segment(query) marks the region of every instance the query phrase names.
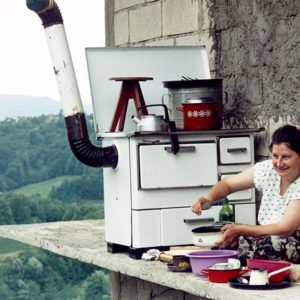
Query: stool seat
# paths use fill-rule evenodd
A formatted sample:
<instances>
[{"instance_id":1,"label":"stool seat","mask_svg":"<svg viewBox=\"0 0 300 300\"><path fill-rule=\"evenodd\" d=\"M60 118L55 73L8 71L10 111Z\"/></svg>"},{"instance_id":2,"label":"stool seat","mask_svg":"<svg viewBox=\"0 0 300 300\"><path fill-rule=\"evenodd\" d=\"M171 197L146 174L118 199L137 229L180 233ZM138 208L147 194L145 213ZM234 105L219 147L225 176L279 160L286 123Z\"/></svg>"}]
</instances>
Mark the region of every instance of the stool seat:
<instances>
[{"instance_id":1,"label":"stool seat","mask_svg":"<svg viewBox=\"0 0 300 300\"><path fill-rule=\"evenodd\" d=\"M116 107L114 116L110 128L110 132L114 132L118 124L118 131L123 131L129 99L133 99L135 106L137 115L139 116L148 114L147 108L142 106L146 106L142 93L139 82L140 81L154 80L152 77L111 77L110 80L118 81L122 81L118 102ZM140 110L139 107L142 107Z\"/></svg>"},{"instance_id":2,"label":"stool seat","mask_svg":"<svg viewBox=\"0 0 300 300\"><path fill-rule=\"evenodd\" d=\"M153 77L112 77L108 79L111 79L109 80L120 81L142 81L153 80Z\"/></svg>"}]
</instances>

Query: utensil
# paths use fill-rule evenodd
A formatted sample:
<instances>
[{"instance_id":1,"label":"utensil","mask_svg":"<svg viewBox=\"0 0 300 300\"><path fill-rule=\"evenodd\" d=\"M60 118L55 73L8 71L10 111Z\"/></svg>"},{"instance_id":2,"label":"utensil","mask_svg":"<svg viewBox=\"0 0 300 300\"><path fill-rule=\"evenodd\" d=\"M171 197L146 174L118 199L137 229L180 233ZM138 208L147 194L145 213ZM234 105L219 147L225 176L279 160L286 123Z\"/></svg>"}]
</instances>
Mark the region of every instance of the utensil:
<instances>
[{"instance_id":1,"label":"utensil","mask_svg":"<svg viewBox=\"0 0 300 300\"><path fill-rule=\"evenodd\" d=\"M202 273L208 276L208 280L211 282L219 283L223 283L227 282L231 279L235 278L239 278L242 275L249 272L249 270L247 269L240 269L242 268L234 269L224 269L222 270L218 269L214 269L214 266L211 266L201 271Z\"/></svg>"},{"instance_id":2,"label":"utensil","mask_svg":"<svg viewBox=\"0 0 300 300\"><path fill-rule=\"evenodd\" d=\"M267 269L252 269L250 273L250 279L249 284L252 285L260 285L269 284L269 278L274 275L281 273L290 269L291 267L292 266L288 266L283 268L282 268L269 273Z\"/></svg>"},{"instance_id":3,"label":"utensil","mask_svg":"<svg viewBox=\"0 0 300 300\"><path fill-rule=\"evenodd\" d=\"M220 103L214 102L212 98L206 97L207 98L191 99L187 99L182 105L183 108L177 106L177 110L182 111L184 116L184 130L202 130L215 129L219 128L218 119L218 111L220 107Z\"/></svg>"},{"instance_id":4,"label":"utensil","mask_svg":"<svg viewBox=\"0 0 300 300\"><path fill-rule=\"evenodd\" d=\"M258 259L247 259L247 268L250 269L255 269L260 268L267 269L269 273L283 268L288 266L292 266L291 262L283 261L266 260ZM270 275L269 281L281 281L289 274L289 270L287 270L271 276Z\"/></svg>"},{"instance_id":5,"label":"utensil","mask_svg":"<svg viewBox=\"0 0 300 300\"><path fill-rule=\"evenodd\" d=\"M249 285L249 276L242 276L244 277L234 278L229 280L229 283L230 287L239 289L252 290L270 290L281 289L289 287L292 285L292 282L288 280L286 280L278 282L270 282L270 284L266 285Z\"/></svg>"},{"instance_id":6,"label":"utensil","mask_svg":"<svg viewBox=\"0 0 300 300\"><path fill-rule=\"evenodd\" d=\"M163 104L153 104L149 105L139 106L138 110L148 107L160 106L163 107L165 116L163 119L163 116L159 115L150 114L146 115L142 115L140 119L134 116L132 116L133 121L137 124L137 131L141 132L142 131L149 131L153 132L158 131L167 131L170 133L171 145L171 150L174 154L178 153L179 149L179 144L178 137L176 133L176 125L174 121L170 121L168 110L167 106Z\"/></svg>"},{"instance_id":7,"label":"utensil","mask_svg":"<svg viewBox=\"0 0 300 300\"><path fill-rule=\"evenodd\" d=\"M228 258L237 258L238 254L238 252L233 250L207 250L205 251L193 251L186 254L186 256L190 258L191 268L192 266L192 272L197 275L203 275L202 270L217 263L226 263L228 260Z\"/></svg>"},{"instance_id":8,"label":"utensil","mask_svg":"<svg viewBox=\"0 0 300 300\"><path fill-rule=\"evenodd\" d=\"M167 266L170 271L175 272L191 272L191 267L188 263L188 265L179 266L181 265L175 265L171 263L168 263Z\"/></svg>"},{"instance_id":9,"label":"utensil","mask_svg":"<svg viewBox=\"0 0 300 300\"><path fill-rule=\"evenodd\" d=\"M197 246L204 247L212 247L216 246L216 243L221 241L222 237L221 228L224 225L213 225L209 226L202 226L192 229L193 239L193 244Z\"/></svg>"},{"instance_id":10,"label":"utensil","mask_svg":"<svg viewBox=\"0 0 300 300\"><path fill-rule=\"evenodd\" d=\"M292 265L285 267L272 272L268 273L268 278L269 278L274 275L277 274L279 274L280 273L288 270L291 269Z\"/></svg>"},{"instance_id":11,"label":"utensil","mask_svg":"<svg viewBox=\"0 0 300 300\"><path fill-rule=\"evenodd\" d=\"M162 115L149 114L145 115L142 115L139 120L139 118L135 116L132 116L133 121L137 124L137 130L138 132L145 131L167 131L168 129L168 122L169 120L168 113L166 105L162 104L152 104L154 105L149 105L141 106L137 109L140 110L146 107L161 106L164 108L165 115L165 119Z\"/></svg>"},{"instance_id":12,"label":"utensil","mask_svg":"<svg viewBox=\"0 0 300 300\"><path fill-rule=\"evenodd\" d=\"M208 99L212 102L218 106L218 114L215 126L217 128L222 128L223 105L222 79L205 79L201 80L197 79L193 79L189 77L185 77L186 80L172 81L163 81L164 88L168 88L168 106L171 111L171 119L176 122L177 127L183 127L188 130L199 130L195 128L188 129L184 123L184 114L176 109L181 106L189 99ZM225 92L226 100L228 95ZM201 130L206 128L198 128Z\"/></svg>"}]
</instances>

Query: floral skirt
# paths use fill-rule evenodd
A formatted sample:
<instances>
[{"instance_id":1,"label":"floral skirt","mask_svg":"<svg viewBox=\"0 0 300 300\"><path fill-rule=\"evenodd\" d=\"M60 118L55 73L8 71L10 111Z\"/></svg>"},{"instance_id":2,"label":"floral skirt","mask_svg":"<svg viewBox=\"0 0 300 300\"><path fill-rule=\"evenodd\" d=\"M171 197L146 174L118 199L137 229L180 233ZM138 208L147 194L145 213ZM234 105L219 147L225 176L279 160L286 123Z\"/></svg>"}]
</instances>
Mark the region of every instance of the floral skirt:
<instances>
[{"instance_id":1,"label":"floral skirt","mask_svg":"<svg viewBox=\"0 0 300 300\"><path fill-rule=\"evenodd\" d=\"M297 230L292 236L284 237L274 235L261 237L247 237L241 236L239 239L239 244L238 249L240 253L240 260L245 263L247 258L256 258L270 260L283 260L298 264L300 263L300 230Z\"/></svg>"}]
</instances>

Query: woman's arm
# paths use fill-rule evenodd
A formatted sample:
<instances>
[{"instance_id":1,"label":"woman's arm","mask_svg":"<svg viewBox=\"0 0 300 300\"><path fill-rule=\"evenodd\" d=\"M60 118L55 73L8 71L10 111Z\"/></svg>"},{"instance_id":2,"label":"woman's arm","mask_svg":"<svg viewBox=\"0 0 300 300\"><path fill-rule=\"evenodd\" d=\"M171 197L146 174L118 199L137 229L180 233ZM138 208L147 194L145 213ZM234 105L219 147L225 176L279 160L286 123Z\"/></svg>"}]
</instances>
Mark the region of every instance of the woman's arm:
<instances>
[{"instance_id":1,"label":"woman's arm","mask_svg":"<svg viewBox=\"0 0 300 300\"><path fill-rule=\"evenodd\" d=\"M230 176L226 177L213 186L205 197L202 197L196 200L192 205L192 211L197 214L202 214L202 205L208 202L212 202L217 201L224 198L228 195L234 192L254 187L254 183L253 178L254 167L253 166L240 173Z\"/></svg>"},{"instance_id":2,"label":"woman's arm","mask_svg":"<svg viewBox=\"0 0 300 300\"><path fill-rule=\"evenodd\" d=\"M239 236L252 236L254 237L270 235L289 236L293 234L300 226L300 199L290 201L287 207L283 217L280 223L275 224L263 225L257 225L235 224L227 224L222 227L223 236L223 240L219 246L222 247L235 244Z\"/></svg>"}]
</instances>

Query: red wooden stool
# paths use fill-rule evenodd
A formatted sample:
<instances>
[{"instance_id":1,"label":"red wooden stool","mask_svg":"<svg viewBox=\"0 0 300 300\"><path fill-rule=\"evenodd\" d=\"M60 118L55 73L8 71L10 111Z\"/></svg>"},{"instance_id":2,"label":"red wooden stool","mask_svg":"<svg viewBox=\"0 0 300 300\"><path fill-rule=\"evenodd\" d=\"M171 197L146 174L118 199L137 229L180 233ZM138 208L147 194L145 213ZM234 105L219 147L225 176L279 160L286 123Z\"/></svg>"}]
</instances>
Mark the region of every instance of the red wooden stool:
<instances>
[{"instance_id":1,"label":"red wooden stool","mask_svg":"<svg viewBox=\"0 0 300 300\"><path fill-rule=\"evenodd\" d=\"M113 119L110 128L110 132L114 132L119 122L118 130L123 131L129 99L133 99L135 106L138 117L139 116L148 114L147 108L144 107L138 110L139 107L145 105L145 103L140 86L139 81L143 81L152 80L152 77L114 77L109 80L122 81L122 83L119 98Z\"/></svg>"}]
</instances>

